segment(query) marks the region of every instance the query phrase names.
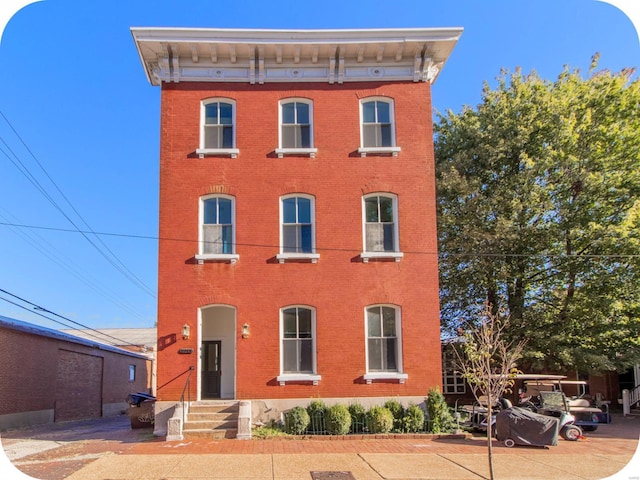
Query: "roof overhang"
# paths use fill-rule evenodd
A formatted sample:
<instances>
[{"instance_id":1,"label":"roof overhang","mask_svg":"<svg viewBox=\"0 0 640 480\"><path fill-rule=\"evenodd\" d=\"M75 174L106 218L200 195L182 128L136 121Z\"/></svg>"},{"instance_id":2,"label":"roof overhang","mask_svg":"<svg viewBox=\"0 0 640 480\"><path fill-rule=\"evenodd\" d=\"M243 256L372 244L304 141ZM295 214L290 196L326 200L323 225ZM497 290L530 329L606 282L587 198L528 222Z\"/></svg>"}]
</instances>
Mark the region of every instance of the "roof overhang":
<instances>
[{"instance_id":1,"label":"roof overhang","mask_svg":"<svg viewBox=\"0 0 640 480\"><path fill-rule=\"evenodd\" d=\"M336 30L296 30L161 28L133 27L131 31L149 82L153 85L159 85L163 82L243 82L253 84L273 82L321 82L336 83L366 81L395 81L434 82L462 33L462 28L435 28Z\"/></svg>"}]
</instances>

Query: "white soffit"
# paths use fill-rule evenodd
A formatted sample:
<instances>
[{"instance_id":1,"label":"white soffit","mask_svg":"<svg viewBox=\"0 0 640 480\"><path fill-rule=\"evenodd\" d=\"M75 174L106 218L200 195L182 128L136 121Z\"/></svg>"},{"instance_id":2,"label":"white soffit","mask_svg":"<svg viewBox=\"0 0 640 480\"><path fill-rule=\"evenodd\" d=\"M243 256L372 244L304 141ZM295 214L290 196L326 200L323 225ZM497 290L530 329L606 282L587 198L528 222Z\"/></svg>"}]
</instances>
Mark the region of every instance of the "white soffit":
<instances>
[{"instance_id":1,"label":"white soffit","mask_svg":"<svg viewBox=\"0 0 640 480\"><path fill-rule=\"evenodd\" d=\"M132 27L131 31L149 82L154 85L173 82L244 82L254 84L297 81L338 83L360 81L395 81L434 82L462 33L462 28L427 28L348 30L266 30Z\"/></svg>"}]
</instances>

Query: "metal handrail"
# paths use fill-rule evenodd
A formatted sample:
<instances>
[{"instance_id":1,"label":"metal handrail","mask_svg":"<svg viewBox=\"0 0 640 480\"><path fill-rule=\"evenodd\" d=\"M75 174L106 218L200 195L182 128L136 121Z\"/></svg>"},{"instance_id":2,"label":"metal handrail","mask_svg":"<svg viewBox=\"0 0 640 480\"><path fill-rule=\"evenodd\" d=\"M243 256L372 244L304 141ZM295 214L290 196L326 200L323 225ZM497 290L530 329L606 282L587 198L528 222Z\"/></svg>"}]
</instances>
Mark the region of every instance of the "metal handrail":
<instances>
[{"instance_id":1,"label":"metal handrail","mask_svg":"<svg viewBox=\"0 0 640 480\"><path fill-rule=\"evenodd\" d=\"M182 408L182 425L184 426L186 420L185 397L185 391L187 395L187 406L190 406L191 401L190 396L190 379L191 375L195 368L194 366L190 366L189 371L182 393L180 401Z\"/></svg>"},{"instance_id":2,"label":"metal handrail","mask_svg":"<svg viewBox=\"0 0 640 480\"><path fill-rule=\"evenodd\" d=\"M635 404L640 403L640 385L638 385L629 391L630 405L630 406L634 406Z\"/></svg>"}]
</instances>

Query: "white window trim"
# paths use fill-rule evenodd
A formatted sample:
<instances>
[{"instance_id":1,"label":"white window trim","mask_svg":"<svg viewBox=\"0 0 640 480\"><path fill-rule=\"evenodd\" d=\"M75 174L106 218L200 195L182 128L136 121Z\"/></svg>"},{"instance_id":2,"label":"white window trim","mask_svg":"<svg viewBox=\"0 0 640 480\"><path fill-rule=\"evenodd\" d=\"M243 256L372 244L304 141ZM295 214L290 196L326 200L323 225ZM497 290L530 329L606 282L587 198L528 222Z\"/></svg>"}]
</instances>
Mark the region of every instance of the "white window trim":
<instances>
[{"instance_id":1,"label":"white window trim","mask_svg":"<svg viewBox=\"0 0 640 480\"><path fill-rule=\"evenodd\" d=\"M373 96L360 99L359 106L360 138L360 146L357 150L361 157L365 157L369 154L390 154L396 158L401 149L396 142L396 134L395 107L394 100L388 97L380 96ZM380 101L390 104L391 140L392 146L382 147L364 147L364 129L363 108L363 104L371 101Z\"/></svg>"},{"instance_id":2,"label":"white window trim","mask_svg":"<svg viewBox=\"0 0 640 480\"><path fill-rule=\"evenodd\" d=\"M360 255L361 260L365 263L368 263L370 259L394 259L397 263L403 258L404 254L399 248L400 247L398 211L398 195L386 192L375 192L362 196L362 230L363 250ZM367 251L366 238L366 207L365 200L371 197L385 197L392 198L393 204L394 226L394 244L397 250L393 251L375 252Z\"/></svg>"},{"instance_id":3,"label":"white window trim","mask_svg":"<svg viewBox=\"0 0 640 480\"><path fill-rule=\"evenodd\" d=\"M404 373L403 368L402 320L401 315L401 307L391 304L374 304L365 306L364 311L365 355L365 373L362 378L370 385L373 381L380 380L396 380L400 383L404 383L408 378L408 374ZM367 310L373 307L389 307L395 310L396 317L395 328L396 326L397 356L396 360L397 366L397 371L379 372L369 372L368 331L368 319Z\"/></svg>"},{"instance_id":4,"label":"white window trim","mask_svg":"<svg viewBox=\"0 0 640 480\"><path fill-rule=\"evenodd\" d=\"M309 194L297 193L292 193L280 197L279 202L279 232L280 236L279 245L279 252L276 257L280 264L290 260L308 260L312 263L316 263L320 257L320 254L316 253L316 243L315 239L316 235L315 206L315 197ZM284 245L284 233L283 229L284 225L283 216L283 201L289 198L305 198L310 200L311 230L311 246L312 252L283 252Z\"/></svg>"},{"instance_id":5,"label":"white window trim","mask_svg":"<svg viewBox=\"0 0 640 480\"><path fill-rule=\"evenodd\" d=\"M456 363L455 354L448 348L453 348L443 344L442 364L443 376L443 386L442 391L444 394L457 395L461 395L466 394L466 382L461 372L456 369ZM453 383L447 383L448 378L453 378ZM458 387L462 387L461 391L458 391Z\"/></svg>"},{"instance_id":6,"label":"white window trim","mask_svg":"<svg viewBox=\"0 0 640 480\"><path fill-rule=\"evenodd\" d=\"M280 308L279 315L279 346L280 374L276 378L280 386L284 386L288 382L310 382L314 385L318 385L318 383L321 379L321 375L317 374L317 356L316 347L317 343L316 336L316 309L308 305L288 305ZM283 311L292 308L303 308L311 311L312 348L312 373L283 373L283 350L282 346L283 336Z\"/></svg>"},{"instance_id":7,"label":"white window trim","mask_svg":"<svg viewBox=\"0 0 640 480\"><path fill-rule=\"evenodd\" d=\"M241 257L236 252L236 222L235 197L223 194L210 194L199 197L198 233L199 237L198 242L198 253L194 256L199 265L205 262L227 262L233 264ZM218 254L212 253L203 253L203 233L204 209L204 202L212 198L223 198L231 201L232 248L234 253L222 253Z\"/></svg>"},{"instance_id":8,"label":"white window trim","mask_svg":"<svg viewBox=\"0 0 640 480\"><path fill-rule=\"evenodd\" d=\"M314 158L319 150L315 148L314 137L314 128L313 105L313 101L307 98L293 97L281 99L278 105L278 148L274 149L279 159L287 155L309 156L310 158ZM302 148L282 147L282 106L286 104L294 102L303 103L309 105L310 133L310 147Z\"/></svg>"},{"instance_id":9,"label":"white window trim","mask_svg":"<svg viewBox=\"0 0 640 480\"><path fill-rule=\"evenodd\" d=\"M200 133L199 148L195 150L200 159L206 156L229 156L232 158L236 158L239 153L239 149L236 146L236 104L235 100L223 97L214 97L205 99L201 102L200 121ZM232 129L233 133L232 140L233 148L205 148L205 128L206 106L211 103L218 103L220 102L232 104Z\"/></svg>"}]
</instances>

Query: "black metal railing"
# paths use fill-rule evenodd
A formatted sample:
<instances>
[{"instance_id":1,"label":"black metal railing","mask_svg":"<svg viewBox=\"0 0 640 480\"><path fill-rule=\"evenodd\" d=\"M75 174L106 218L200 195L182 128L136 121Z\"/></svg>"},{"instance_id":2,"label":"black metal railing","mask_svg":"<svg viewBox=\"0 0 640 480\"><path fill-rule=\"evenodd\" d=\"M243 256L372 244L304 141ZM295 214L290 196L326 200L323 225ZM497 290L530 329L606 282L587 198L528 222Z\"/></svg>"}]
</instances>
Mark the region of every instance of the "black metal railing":
<instances>
[{"instance_id":1,"label":"black metal railing","mask_svg":"<svg viewBox=\"0 0 640 480\"><path fill-rule=\"evenodd\" d=\"M182 421L183 429L186 420L186 416L187 410L185 407L185 393L186 395L186 407L190 406L191 401L190 394L191 389L190 386L190 381L191 375L195 368L194 366L190 366L186 381L182 392L180 401L182 409Z\"/></svg>"}]
</instances>

